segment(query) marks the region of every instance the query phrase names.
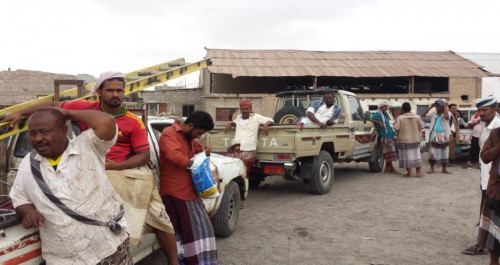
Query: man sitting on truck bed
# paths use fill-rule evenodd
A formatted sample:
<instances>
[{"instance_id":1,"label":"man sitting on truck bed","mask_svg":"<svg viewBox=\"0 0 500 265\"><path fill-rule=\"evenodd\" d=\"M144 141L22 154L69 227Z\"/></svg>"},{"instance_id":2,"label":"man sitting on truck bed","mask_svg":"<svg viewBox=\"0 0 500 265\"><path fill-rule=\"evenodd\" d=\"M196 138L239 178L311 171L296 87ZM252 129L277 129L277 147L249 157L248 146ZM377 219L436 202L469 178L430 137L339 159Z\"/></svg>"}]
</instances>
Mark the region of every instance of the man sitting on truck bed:
<instances>
[{"instance_id":1,"label":"man sitting on truck bed","mask_svg":"<svg viewBox=\"0 0 500 265\"><path fill-rule=\"evenodd\" d=\"M235 120L230 122L226 125L225 132L231 130L232 126L236 127L234 143L228 150L228 155L242 160L246 166L247 176L249 176L256 158L257 139L259 126L262 125L262 131L264 135L267 135L269 130L269 125L273 124L273 119L252 112L252 102L247 99L243 99L240 103L240 113Z\"/></svg>"},{"instance_id":2,"label":"man sitting on truck bed","mask_svg":"<svg viewBox=\"0 0 500 265\"><path fill-rule=\"evenodd\" d=\"M147 167L150 157L150 149L145 126L141 120L122 105L125 91L126 79L122 73L109 71L101 74L96 82L93 92L99 95L100 101L89 101L76 99L71 101L39 103L29 108L8 115L4 121L18 122L22 116L26 116L45 106L59 106L64 109L75 110L95 110L104 112L114 116L119 129L116 144L107 152L105 164L107 176L116 191L125 202L125 217L130 238L130 245L139 245L145 223L153 228L162 249L167 258L169 264L178 264L176 241L173 227L166 212L154 180L151 170ZM79 127L82 132L90 128L86 123L78 122Z\"/></svg>"},{"instance_id":3,"label":"man sitting on truck bed","mask_svg":"<svg viewBox=\"0 0 500 265\"><path fill-rule=\"evenodd\" d=\"M341 109L337 104L336 99L333 92L328 92L324 94L322 101L317 101L312 103L310 107L306 111L306 117L302 118L298 123L299 127L313 123L317 124L320 128L325 129L329 126L333 126L339 120L341 113Z\"/></svg>"}]
</instances>

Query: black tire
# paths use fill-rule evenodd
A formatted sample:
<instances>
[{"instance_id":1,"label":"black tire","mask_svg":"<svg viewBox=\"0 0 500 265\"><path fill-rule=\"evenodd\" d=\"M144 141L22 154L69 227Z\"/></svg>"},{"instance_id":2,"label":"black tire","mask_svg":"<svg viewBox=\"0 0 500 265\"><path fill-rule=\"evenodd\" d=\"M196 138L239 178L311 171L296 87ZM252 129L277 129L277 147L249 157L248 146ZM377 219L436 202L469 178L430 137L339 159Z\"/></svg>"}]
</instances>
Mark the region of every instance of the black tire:
<instances>
[{"instance_id":1,"label":"black tire","mask_svg":"<svg viewBox=\"0 0 500 265\"><path fill-rule=\"evenodd\" d=\"M384 164L384 160L382 147L380 143L378 143L374 150L374 153L373 153L369 163L369 168L371 173L372 172L377 173L382 171Z\"/></svg>"},{"instance_id":2,"label":"black tire","mask_svg":"<svg viewBox=\"0 0 500 265\"><path fill-rule=\"evenodd\" d=\"M313 166L313 171L312 178L308 180L309 187L311 192L316 194L321 195L328 193L330 191L333 184L334 174L334 165L333 160L330 154L326 151L322 150L314 159Z\"/></svg>"},{"instance_id":3,"label":"black tire","mask_svg":"<svg viewBox=\"0 0 500 265\"><path fill-rule=\"evenodd\" d=\"M305 116L305 110L301 108L294 106L286 106L277 111L273 119L275 124L295 124L300 118L301 117Z\"/></svg>"},{"instance_id":4,"label":"black tire","mask_svg":"<svg viewBox=\"0 0 500 265\"><path fill-rule=\"evenodd\" d=\"M215 234L220 237L229 237L236 229L239 218L239 214L241 202L240 191L238 184L234 181L231 181L227 186L224 193L221 203L216 214L212 218L213 226L214 224Z\"/></svg>"},{"instance_id":5,"label":"black tire","mask_svg":"<svg viewBox=\"0 0 500 265\"><path fill-rule=\"evenodd\" d=\"M261 175L251 175L249 179L249 188L252 189L257 189L261 183L264 179L265 178Z\"/></svg>"}]
</instances>

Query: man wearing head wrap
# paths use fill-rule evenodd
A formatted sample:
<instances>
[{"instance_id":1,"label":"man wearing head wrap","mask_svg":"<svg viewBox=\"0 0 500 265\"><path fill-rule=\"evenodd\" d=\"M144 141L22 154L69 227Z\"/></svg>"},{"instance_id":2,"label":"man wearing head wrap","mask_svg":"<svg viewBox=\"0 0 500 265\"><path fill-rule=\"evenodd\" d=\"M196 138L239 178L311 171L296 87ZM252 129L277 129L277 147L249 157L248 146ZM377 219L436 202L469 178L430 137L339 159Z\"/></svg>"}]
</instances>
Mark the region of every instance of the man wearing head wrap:
<instances>
[{"instance_id":1,"label":"man wearing head wrap","mask_svg":"<svg viewBox=\"0 0 500 265\"><path fill-rule=\"evenodd\" d=\"M427 108L421 116L424 121L429 122L430 120L430 127L431 129L429 137L429 162L431 167L428 173L435 173L435 164L440 163L442 166L442 173L450 174L446 167L449 162L449 144L450 134L451 134L449 121L452 114L449 112L447 104L444 100L438 99ZM436 112L430 113L429 112L432 108L436 108Z\"/></svg>"},{"instance_id":2,"label":"man wearing head wrap","mask_svg":"<svg viewBox=\"0 0 500 265\"><path fill-rule=\"evenodd\" d=\"M463 251L464 254L472 255L485 254L484 248L489 248L493 250L490 254L500 254L500 246L498 245L498 240L494 241L494 235L498 235L497 228L500 222L496 223L494 220L492 225L491 223L493 219L497 220L500 216L500 212L493 211L490 203L483 203L487 200L486 193L488 186L490 176L491 162L486 163L482 160L483 156L481 156L479 160L481 168L480 174L482 195L481 204L481 217L478 232L478 237L477 244L470 247ZM476 105L481 121L484 126L479 138L479 144L481 151L492 130L500 127L500 118L497 117L496 99L492 96L476 100Z\"/></svg>"},{"instance_id":3,"label":"man wearing head wrap","mask_svg":"<svg viewBox=\"0 0 500 265\"><path fill-rule=\"evenodd\" d=\"M233 145L228 150L228 155L234 157L240 158L245 164L247 171L247 177L250 177L250 173L256 158L256 154L258 131L261 124L262 126L262 135L267 136L269 129L269 125L273 124L273 119L252 112L252 102L248 99L243 99L240 103L240 110L241 114L238 115L236 119L227 124L225 130L226 134L234 126L236 127ZM260 181L255 182L260 184Z\"/></svg>"},{"instance_id":4,"label":"man wearing head wrap","mask_svg":"<svg viewBox=\"0 0 500 265\"><path fill-rule=\"evenodd\" d=\"M380 138L380 142L382 146L384 157L386 164L384 172L387 173L398 173L394 167L392 162L397 160L395 142L394 140L395 136L395 131L391 123L391 118L388 113L389 103L386 101L379 103L379 110L371 116L371 122L373 122L378 132Z\"/></svg>"},{"instance_id":5,"label":"man wearing head wrap","mask_svg":"<svg viewBox=\"0 0 500 265\"><path fill-rule=\"evenodd\" d=\"M122 105L125 93L126 79L122 73L110 71L101 74L95 84L93 92L99 96L99 101L90 101L77 99L70 101L41 103L27 109L12 114L12 117L6 117L15 122L23 116L28 115L44 106L58 106L68 110L97 110L113 115L118 126L118 138L107 154L105 164L107 176L116 191L124 201L125 211L125 218L127 222L127 229L130 234L130 244L135 246L140 243L145 223L151 226L155 231L158 240L167 258L169 264L178 264L176 242L173 227L169 219L155 183L152 172L147 166L150 156L150 149L145 125L138 117L129 111ZM81 133L89 128L87 124L78 122Z\"/></svg>"}]
</instances>

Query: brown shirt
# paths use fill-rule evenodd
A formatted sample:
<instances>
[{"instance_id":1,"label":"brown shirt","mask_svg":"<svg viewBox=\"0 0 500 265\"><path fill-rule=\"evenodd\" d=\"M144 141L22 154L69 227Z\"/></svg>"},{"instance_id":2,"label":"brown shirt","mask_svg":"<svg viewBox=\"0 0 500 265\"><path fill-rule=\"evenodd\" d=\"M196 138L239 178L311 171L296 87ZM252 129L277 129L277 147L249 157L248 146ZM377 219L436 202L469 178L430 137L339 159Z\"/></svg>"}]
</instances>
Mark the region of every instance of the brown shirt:
<instances>
[{"instance_id":1,"label":"brown shirt","mask_svg":"<svg viewBox=\"0 0 500 265\"><path fill-rule=\"evenodd\" d=\"M498 169L500 165L500 128L496 128L491 131L489 136L482 148L480 156L484 163L491 163L490 175L487 187L486 193L489 198L496 200L500 200L500 177L498 173Z\"/></svg>"}]
</instances>

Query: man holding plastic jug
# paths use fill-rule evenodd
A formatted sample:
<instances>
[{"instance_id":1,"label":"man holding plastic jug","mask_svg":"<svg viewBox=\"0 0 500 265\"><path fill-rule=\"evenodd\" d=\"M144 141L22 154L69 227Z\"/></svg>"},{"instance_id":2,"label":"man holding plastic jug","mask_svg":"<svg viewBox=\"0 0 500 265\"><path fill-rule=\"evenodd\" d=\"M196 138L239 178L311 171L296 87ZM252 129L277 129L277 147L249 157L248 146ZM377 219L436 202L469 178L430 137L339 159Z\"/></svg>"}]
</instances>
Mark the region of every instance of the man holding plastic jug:
<instances>
[{"instance_id":1,"label":"man holding plastic jug","mask_svg":"<svg viewBox=\"0 0 500 265\"><path fill-rule=\"evenodd\" d=\"M159 143L160 147L160 194L176 233L176 237L178 248L178 257L181 264L218 264L214 230L210 219L199 196L194 187L189 168L193 165L192 157L204 150L209 157L211 148L207 146L203 147L197 140L204 133L213 129L214 125L213 118L205 111L194 111L184 122L178 121L163 130Z\"/></svg>"}]
</instances>

